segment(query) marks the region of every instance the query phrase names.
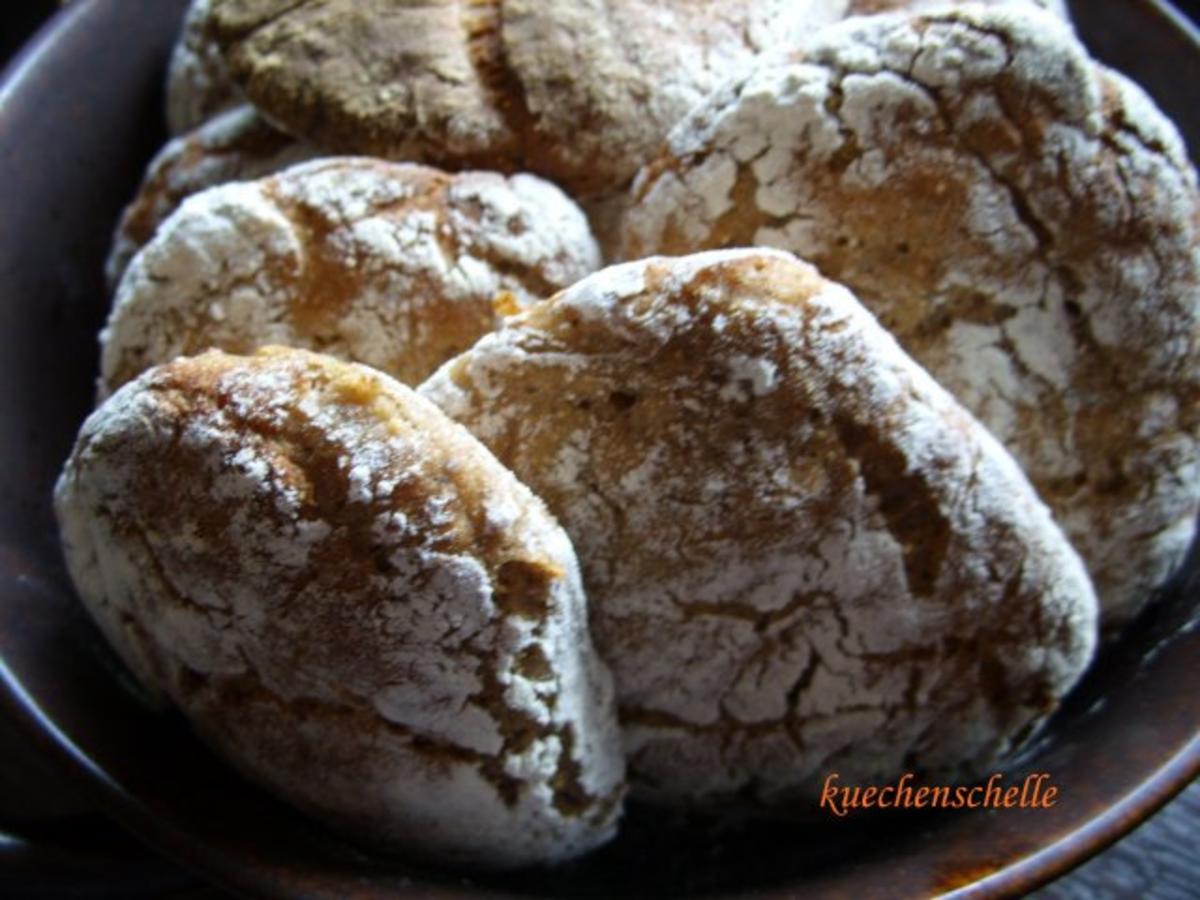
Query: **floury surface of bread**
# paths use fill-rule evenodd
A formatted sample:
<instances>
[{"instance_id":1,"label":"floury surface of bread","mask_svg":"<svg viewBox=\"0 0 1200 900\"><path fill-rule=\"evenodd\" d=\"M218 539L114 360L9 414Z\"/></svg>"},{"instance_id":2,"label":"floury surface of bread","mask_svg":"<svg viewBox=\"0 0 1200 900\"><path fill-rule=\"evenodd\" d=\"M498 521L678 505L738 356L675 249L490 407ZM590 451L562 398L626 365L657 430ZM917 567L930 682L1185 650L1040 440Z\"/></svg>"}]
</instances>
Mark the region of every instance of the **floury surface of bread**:
<instances>
[{"instance_id":1,"label":"floury surface of bread","mask_svg":"<svg viewBox=\"0 0 1200 900\"><path fill-rule=\"evenodd\" d=\"M1020 462L1089 566L1108 628L1115 630L1135 616L1181 562L1193 536L1200 502L1200 203L1195 174L1176 131L1137 86L1092 61L1064 24L1036 10L972 6L919 16L889 15L844 22L819 32L790 59L777 60L723 86L673 129L665 156L641 172L624 226L626 257L756 244L792 250L853 290L912 356L998 436Z\"/></svg>"},{"instance_id":2,"label":"floury surface of bread","mask_svg":"<svg viewBox=\"0 0 1200 900\"><path fill-rule=\"evenodd\" d=\"M132 257L153 238L159 226L189 197L204 190L232 182L260 178L320 155L315 148L289 137L266 123L250 105L241 104L214 116L195 129L171 140L159 151L149 165L137 193L126 208L118 225L105 269L109 290L114 293Z\"/></svg>"},{"instance_id":3,"label":"floury surface of bread","mask_svg":"<svg viewBox=\"0 0 1200 900\"><path fill-rule=\"evenodd\" d=\"M807 10L839 5L810 0L749 2L650 0L558 2L511 0L396 3L385 0L305 0L300 3L217 0L212 5L211 32L223 48L230 71L253 102L288 131L335 151L432 160L440 164L533 171L584 193L619 187L653 152L668 128L728 71L744 63L762 49L796 34Z\"/></svg>"},{"instance_id":4,"label":"floury surface of bread","mask_svg":"<svg viewBox=\"0 0 1200 900\"><path fill-rule=\"evenodd\" d=\"M599 252L582 211L556 187L534 176L468 172L451 175L427 167L362 158L329 158L298 165L260 181L228 184L192 196L161 226L155 238L135 256L123 276L102 338L101 397L149 367L213 347L240 354L271 343L301 347L368 364L412 385L499 324L504 315L566 286L599 266Z\"/></svg>"},{"instance_id":5,"label":"floury surface of bread","mask_svg":"<svg viewBox=\"0 0 1200 900\"><path fill-rule=\"evenodd\" d=\"M404 386L372 370L301 351L272 348L247 359L213 352L155 368L117 392L87 420L55 492L67 564L82 599L108 639L145 686L174 700L208 742L248 775L302 809L374 847L426 853L441 860L505 866L553 862L587 851L612 837L621 806L623 769L610 675L592 649L577 564L569 541L541 503L466 432Z\"/></svg>"},{"instance_id":6,"label":"floury surface of bread","mask_svg":"<svg viewBox=\"0 0 1200 900\"><path fill-rule=\"evenodd\" d=\"M211 0L193 0L177 44L167 80L171 131L185 140L185 154L171 145L156 162L133 209L139 214L120 232L109 271L110 287L128 259L130 230L141 230L133 249L149 240L154 226L190 192L231 180L268 174L271 154L283 147L309 155L370 154L453 169L530 170L562 182L585 204L606 254L617 246L615 215L631 175L659 149L668 129L731 71L766 49L790 48L803 34L847 16L938 5L938 0L798 0L764 3L727 0L691 3L626 1L616 3L498 2L391 4L382 18L363 3L316 2L240 9L245 3L216 3L232 21L247 67L254 70L255 42L279 50L261 62L265 72L246 75L258 83L260 109L245 103L217 43ZM256 121L236 137L200 127L239 103ZM990 0L995 3L1034 2L1067 16L1059 0ZM269 115L279 104L282 118L310 140L288 138L289 127ZM316 113L328 107L341 111L331 116Z\"/></svg>"},{"instance_id":7,"label":"floury surface of bread","mask_svg":"<svg viewBox=\"0 0 1200 900\"><path fill-rule=\"evenodd\" d=\"M513 0L398 2L384 0L211 0L208 33L221 46L231 75L266 116L286 130L330 151L429 161L442 165L529 171L549 177L581 197L620 188L655 153L668 129L712 88L763 52L791 48L805 33L848 15L907 3L902 0Z\"/></svg>"},{"instance_id":8,"label":"floury surface of bread","mask_svg":"<svg viewBox=\"0 0 1200 900\"><path fill-rule=\"evenodd\" d=\"M418 391L465 425L546 502L576 544L588 592L593 638L615 675L632 785L645 798L671 804L714 806L737 800L771 804L808 802L829 770L859 784L916 769L938 779L970 778L992 769L1036 729L1086 668L1096 639L1096 602L1082 564L1013 460L987 432L906 355L849 293L786 253L744 250L639 261L602 270L522 314L437 371Z\"/></svg>"}]
</instances>

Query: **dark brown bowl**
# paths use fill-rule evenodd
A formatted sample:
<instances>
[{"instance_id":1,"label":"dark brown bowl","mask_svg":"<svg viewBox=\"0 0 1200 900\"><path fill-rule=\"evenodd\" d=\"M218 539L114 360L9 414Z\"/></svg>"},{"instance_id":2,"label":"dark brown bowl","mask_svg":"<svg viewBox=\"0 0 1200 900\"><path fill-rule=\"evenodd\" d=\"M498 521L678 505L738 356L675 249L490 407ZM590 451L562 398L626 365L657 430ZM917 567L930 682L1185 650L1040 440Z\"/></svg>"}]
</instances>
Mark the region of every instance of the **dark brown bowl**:
<instances>
[{"instance_id":1,"label":"dark brown bowl","mask_svg":"<svg viewBox=\"0 0 1200 900\"><path fill-rule=\"evenodd\" d=\"M493 876L450 871L365 856L246 783L211 755L176 716L149 713L133 696L126 676L82 611L63 572L49 500L53 481L91 401L97 351L95 335L106 309L100 266L120 205L130 196L145 162L162 138L160 87L164 62L184 5L183 0L75 0L10 68L0 88L0 479L0 717L20 739L2 768L48 809L70 808L79 790L167 856L226 887L252 894L323 897L612 896L922 896L963 887L978 897L1020 893L1048 880L1110 844L1170 798L1200 771L1200 631L1200 568L1194 552L1185 573L1117 646L1108 650L1046 734L1009 776L1046 771L1061 793L1054 809L940 813L918 811L799 824L689 824L633 808L616 843L564 869ZM1090 0L1075 7L1081 33L1096 51L1140 80L1179 123L1193 148L1200 146L1196 85L1200 84L1200 45L1193 31L1149 0Z\"/></svg>"}]
</instances>

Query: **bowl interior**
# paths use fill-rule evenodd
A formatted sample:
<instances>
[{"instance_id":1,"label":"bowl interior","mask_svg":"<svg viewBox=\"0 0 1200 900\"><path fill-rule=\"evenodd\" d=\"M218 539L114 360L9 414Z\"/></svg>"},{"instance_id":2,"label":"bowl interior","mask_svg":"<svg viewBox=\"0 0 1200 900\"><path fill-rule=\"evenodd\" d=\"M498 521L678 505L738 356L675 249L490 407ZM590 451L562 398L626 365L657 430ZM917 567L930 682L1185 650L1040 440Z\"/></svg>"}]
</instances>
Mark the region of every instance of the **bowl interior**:
<instances>
[{"instance_id":1,"label":"bowl interior","mask_svg":"<svg viewBox=\"0 0 1200 900\"><path fill-rule=\"evenodd\" d=\"M91 404L97 357L96 335L108 306L100 275L112 228L146 161L163 139L160 80L185 0L86 0L72 5L10 70L0 92L0 184L5 185L5 215L0 218L0 633L0 701L30 754L88 787L108 811L168 855L234 888L255 893L337 897L497 895L581 896L718 894L773 895L923 895L971 884L999 894L1026 890L1101 848L1166 800L1200 769L1200 702L1199 565L1195 551L1164 597L1101 660L1038 742L1007 774L1047 772L1061 793L1054 809L937 813L917 810L803 822L690 822L634 807L614 844L566 868L503 874L464 873L362 854L245 782L210 754L176 715L149 712L77 603L62 565L49 499L54 479ZM1191 87L1200 83L1200 43L1154 3L1095 0L1075 5L1079 30L1095 51L1141 81L1177 121L1193 149L1200 145L1200 121Z\"/></svg>"}]
</instances>

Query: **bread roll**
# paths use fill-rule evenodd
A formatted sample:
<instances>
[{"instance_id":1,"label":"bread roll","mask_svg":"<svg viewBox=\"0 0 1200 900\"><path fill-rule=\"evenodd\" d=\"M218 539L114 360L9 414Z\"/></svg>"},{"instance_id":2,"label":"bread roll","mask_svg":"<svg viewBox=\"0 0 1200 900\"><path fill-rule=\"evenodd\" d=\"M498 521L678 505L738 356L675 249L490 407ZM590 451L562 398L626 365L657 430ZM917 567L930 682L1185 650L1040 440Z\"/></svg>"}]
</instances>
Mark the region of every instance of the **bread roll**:
<instances>
[{"instance_id":1,"label":"bread roll","mask_svg":"<svg viewBox=\"0 0 1200 900\"><path fill-rule=\"evenodd\" d=\"M660 803L720 807L732 802L811 805L829 771L851 784L886 781L912 769L939 783L990 772L1037 728L1088 665L1095 639L1097 604L1082 564L1013 460L987 432L906 355L849 293L785 253L745 250L646 260L604 269L518 316L442 368L418 390L471 430L545 501L575 542L589 594L592 633L616 680L632 786L644 798Z\"/></svg>"},{"instance_id":2,"label":"bread roll","mask_svg":"<svg viewBox=\"0 0 1200 900\"><path fill-rule=\"evenodd\" d=\"M244 773L301 809L377 848L419 852L447 861L506 866L559 861L611 838L621 806L623 769L609 675L592 650L576 561L569 541L541 503L477 442L411 391L374 370L303 351L272 349L246 359L213 352L154 368L116 393L87 420L55 491L68 569L85 604L107 638L142 682L178 705L205 739Z\"/></svg>"},{"instance_id":3,"label":"bread roll","mask_svg":"<svg viewBox=\"0 0 1200 900\"><path fill-rule=\"evenodd\" d=\"M151 366L213 347L241 354L271 343L314 349L373 366L413 385L499 323L504 314L546 296L593 270L600 259L583 213L553 185L531 176L471 172L449 175L430 168L361 158L332 158L303 164L257 182L227 184L191 197L163 224L154 240L136 256L123 277L102 340L101 397Z\"/></svg>"}]
</instances>

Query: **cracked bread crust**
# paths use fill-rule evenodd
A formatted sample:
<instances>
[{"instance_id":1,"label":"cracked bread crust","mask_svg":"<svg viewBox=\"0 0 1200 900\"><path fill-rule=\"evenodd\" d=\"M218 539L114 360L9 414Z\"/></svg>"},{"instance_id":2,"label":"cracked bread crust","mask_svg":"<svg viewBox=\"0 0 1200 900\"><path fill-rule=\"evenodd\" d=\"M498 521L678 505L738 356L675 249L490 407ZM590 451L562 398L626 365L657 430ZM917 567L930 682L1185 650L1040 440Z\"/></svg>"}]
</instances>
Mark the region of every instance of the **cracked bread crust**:
<instances>
[{"instance_id":1,"label":"cracked bread crust","mask_svg":"<svg viewBox=\"0 0 1200 900\"><path fill-rule=\"evenodd\" d=\"M510 171L519 169L518 137L485 73L486 65L476 60L475 31L490 29L494 4L448 0L399 3L381 0L218 0L213 3L212 33L223 50L231 72L248 96L271 120L329 150L399 159L411 158Z\"/></svg>"},{"instance_id":2,"label":"cracked bread crust","mask_svg":"<svg viewBox=\"0 0 1200 900\"><path fill-rule=\"evenodd\" d=\"M670 126L724 77L767 47L787 44L799 35L802 26L833 21L845 12L846 0L768 0L764 2L717 0L440 0L419 3L349 0L214 0L213 31L238 82L271 120L329 150L427 160L452 168L467 166L530 171L552 178L579 195L620 188L657 149Z\"/></svg>"},{"instance_id":3,"label":"cracked bread crust","mask_svg":"<svg viewBox=\"0 0 1200 900\"><path fill-rule=\"evenodd\" d=\"M1200 213L1195 175L1177 134L1138 87L1092 62L1064 24L1030 10L964 8L922 16L883 16L843 23L821 32L790 61L772 63L723 87L672 131L667 155L641 172L625 222L625 257L752 244L790 249L851 288L913 355L1013 451L1089 566L1109 629L1115 630L1138 612L1179 564L1194 534L1200 495Z\"/></svg>"},{"instance_id":4,"label":"cracked bread crust","mask_svg":"<svg viewBox=\"0 0 1200 900\"><path fill-rule=\"evenodd\" d=\"M605 269L521 315L436 372L418 391L465 425L546 502L573 540L588 588L593 639L615 676L632 787L641 797L670 804L775 803L811 800L828 770L856 783L890 779L909 769L952 780L989 771L1035 730L1085 669L1095 643L1096 601L1081 563L1008 453L905 354L849 293L786 253L745 250L646 260Z\"/></svg>"},{"instance_id":5,"label":"cracked bread crust","mask_svg":"<svg viewBox=\"0 0 1200 900\"><path fill-rule=\"evenodd\" d=\"M263 120L250 105L242 104L215 116L194 130L169 141L151 162L136 195L122 215L105 268L109 290L114 293L131 259L154 235L160 225L188 197L206 189L231 182L256 179L318 156L316 149L285 135Z\"/></svg>"},{"instance_id":6,"label":"cracked bread crust","mask_svg":"<svg viewBox=\"0 0 1200 900\"><path fill-rule=\"evenodd\" d=\"M498 325L504 315L571 283L599 266L598 251L582 212L554 186L532 176L469 172L451 175L426 167L359 158L330 158L302 164L256 182L226 184L191 197L162 225L154 239L134 258L122 280L102 340L101 397L151 366L213 347L242 354L268 344L298 346L369 364L406 383L417 384L440 364Z\"/></svg>"},{"instance_id":7,"label":"cracked bread crust","mask_svg":"<svg viewBox=\"0 0 1200 900\"><path fill-rule=\"evenodd\" d=\"M612 837L621 806L623 769L610 675L592 650L577 565L570 542L542 504L467 433L414 393L378 372L307 352L274 348L243 359L215 351L155 368L118 392L87 420L55 491L67 566L82 598L108 639L144 683L177 703L205 739L247 774L299 807L367 842L391 850L419 850L448 861L509 865L552 862L582 853Z\"/></svg>"},{"instance_id":8,"label":"cracked bread crust","mask_svg":"<svg viewBox=\"0 0 1200 900\"><path fill-rule=\"evenodd\" d=\"M585 196L627 184L640 166L657 152L669 128L732 72L742 69L760 52L798 39L802 25L832 21L846 4L824 0L756 0L750 3L718 0L588 0L549 3L544 0L503 0L500 6L502 52L530 122L523 130L529 169L544 174Z\"/></svg>"},{"instance_id":9,"label":"cracked bread crust","mask_svg":"<svg viewBox=\"0 0 1200 900\"><path fill-rule=\"evenodd\" d=\"M214 116L241 103L241 94L233 80L219 48L210 36L211 0L192 0L184 19L180 34L172 53L168 68L166 87L168 129L172 135L179 135L198 127Z\"/></svg>"},{"instance_id":10,"label":"cracked bread crust","mask_svg":"<svg viewBox=\"0 0 1200 900\"><path fill-rule=\"evenodd\" d=\"M213 0L212 31L237 82L272 121L328 150L427 161L450 168L468 167L530 171L552 179L584 198L621 188L658 150L669 128L720 82L765 51L791 48L806 33L849 15L914 4L914 0L538 0L440 0L398 3L382 0ZM1055 0L1007 0L1045 4L1062 8Z\"/></svg>"}]
</instances>

